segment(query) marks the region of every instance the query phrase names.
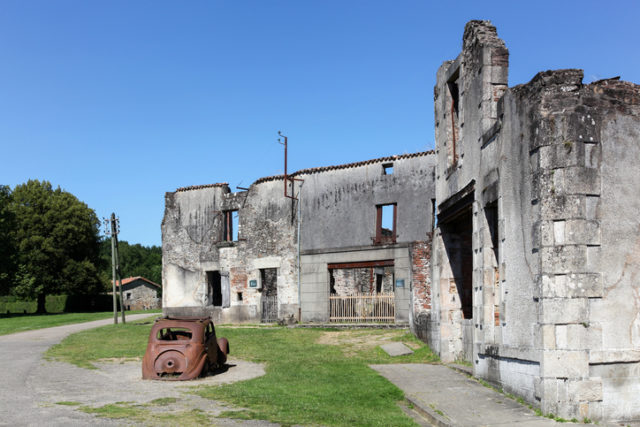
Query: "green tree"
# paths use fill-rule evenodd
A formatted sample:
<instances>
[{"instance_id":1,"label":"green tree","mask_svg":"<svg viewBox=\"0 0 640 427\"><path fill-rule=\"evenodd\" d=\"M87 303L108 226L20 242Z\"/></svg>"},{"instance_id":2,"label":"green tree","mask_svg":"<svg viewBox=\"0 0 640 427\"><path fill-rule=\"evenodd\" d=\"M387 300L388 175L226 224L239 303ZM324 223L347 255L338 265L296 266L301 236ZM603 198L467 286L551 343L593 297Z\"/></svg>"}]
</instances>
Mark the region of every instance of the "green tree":
<instances>
[{"instance_id":1,"label":"green tree","mask_svg":"<svg viewBox=\"0 0 640 427\"><path fill-rule=\"evenodd\" d=\"M119 241L119 250L120 270L123 278L130 277L141 276L161 285L162 278L161 274L162 270L162 251L160 246L144 246L140 244L130 244L126 241ZM100 250L101 266L101 276L111 280L111 242L108 237L101 242Z\"/></svg>"},{"instance_id":2,"label":"green tree","mask_svg":"<svg viewBox=\"0 0 640 427\"><path fill-rule=\"evenodd\" d=\"M0 295L4 295L8 293L12 283L13 278L16 272L16 267L15 262L16 256L15 233L15 217L10 206L12 198L10 188L5 185L0 185Z\"/></svg>"},{"instance_id":3,"label":"green tree","mask_svg":"<svg viewBox=\"0 0 640 427\"><path fill-rule=\"evenodd\" d=\"M38 298L38 312L45 312L45 295L50 294L63 293L71 295L98 293L102 287L96 266L99 259L98 219L94 211L71 194L58 188L54 190L48 181L29 180L26 184L17 185L12 194L11 209L15 217L16 224L15 233L17 245L17 259L18 271L12 293L23 298Z\"/></svg>"}]
</instances>

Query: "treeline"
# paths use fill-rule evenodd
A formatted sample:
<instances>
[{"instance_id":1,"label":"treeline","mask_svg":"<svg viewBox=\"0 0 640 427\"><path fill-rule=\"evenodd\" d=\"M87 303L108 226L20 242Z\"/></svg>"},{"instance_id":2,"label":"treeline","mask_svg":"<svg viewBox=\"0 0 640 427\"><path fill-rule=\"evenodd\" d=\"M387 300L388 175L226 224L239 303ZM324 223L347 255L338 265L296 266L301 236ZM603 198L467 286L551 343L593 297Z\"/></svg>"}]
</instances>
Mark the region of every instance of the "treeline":
<instances>
[{"instance_id":1,"label":"treeline","mask_svg":"<svg viewBox=\"0 0 640 427\"><path fill-rule=\"evenodd\" d=\"M123 278L128 277L142 276L158 284L162 285L162 251L160 246L153 246L147 247L140 244L130 244L126 241L120 241L118 246L119 252L120 269ZM101 270L106 283L110 283L112 275L111 264L111 239L106 239L101 242L100 248Z\"/></svg>"},{"instance_id":2,"label":"treeline","mask_svg":"<svg viewBox=\"0 0 640 427\"><path fill-rule=\"evenodd\" d=\"M0 184L0 295L7 295L27 301L37 301L37 312L46 312L46 295L67 295L76 297L97 295L111 289L111 241L101 239L99 232L100 221L94 211L70 193L59 188L55 188L47 181L30 180L13 188ZM157 283L161 283L161 250L158 246L146 247L136 244L131 246L123 240L120 244L120 270L123 278L130 276L143 276Z\"/></svg>"}]
</instances>

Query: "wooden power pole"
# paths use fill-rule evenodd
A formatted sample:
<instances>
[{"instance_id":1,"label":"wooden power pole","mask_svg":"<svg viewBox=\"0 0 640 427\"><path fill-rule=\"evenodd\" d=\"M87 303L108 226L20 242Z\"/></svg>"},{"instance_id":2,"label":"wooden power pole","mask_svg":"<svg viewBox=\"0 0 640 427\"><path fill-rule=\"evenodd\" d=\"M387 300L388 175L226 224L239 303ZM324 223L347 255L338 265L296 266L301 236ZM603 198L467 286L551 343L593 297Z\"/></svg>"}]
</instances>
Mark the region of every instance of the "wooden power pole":
<instances>
[{"instance_id":1,"label":"wooden power pole","mask_svg":"<svg viewBox=\"0 0 640 427\"><path fill-rule=\"evenodd\" d=\"M109 219L104 218L105 230L105 234L111 237L112 261L112 283L113 305L114 324L118 324L117 301L117 288L119 288L119 293L122 322L124 325L125 321L124 304L122 287L122 283L119 264L118 237L117 237L119 230L119 220L113 212ZM118 280L118 285L116 288L116 280Z\"/></svg>"}]
</instances>

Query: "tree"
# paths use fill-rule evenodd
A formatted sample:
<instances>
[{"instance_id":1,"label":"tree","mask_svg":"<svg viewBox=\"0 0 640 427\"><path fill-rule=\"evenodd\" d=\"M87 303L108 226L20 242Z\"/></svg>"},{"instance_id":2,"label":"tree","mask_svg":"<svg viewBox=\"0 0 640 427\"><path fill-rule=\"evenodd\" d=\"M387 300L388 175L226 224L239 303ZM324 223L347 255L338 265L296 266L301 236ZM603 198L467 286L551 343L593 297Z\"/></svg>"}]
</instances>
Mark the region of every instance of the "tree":
<instances>
[{"instance_id":1,"label":"tree","mask_svg":"<svg viewBox=\"0 0 640 427\"><path fill-rule=\"evenodd\" d=\"M10 188L5 185L0 185L0 296L8 293L12 283L12 280L16 272L16 267L15 262L16 256L15 233L15 217L10 206L12 198Z\"/></svg>"},{"instance_id":2,"label":"tree","mask_svg":"<svg viewBox=\"0 0 640 427\"><path fill-rule=\"evenodd\" d=\"M161 284L162 278L161 274L162 270L162 249L158 246L152 246L148 247L140 244L130 244L126 241L119 241L119 252L120 270L123 278L128 277L142 276L156 283ZM106 239L101 242L100 250L101 266L101 276L111 280L111 243L110 239Z\"/></svg>"},{"instance_id":3,"label":"tree","mask_svg":"<svg viewBox=\"0 0 640 427\"><path fill-rule=\"evenodd\" d=\"M38 298L38 312L45 312L45 298L47 294L63 293L72 295L77 294L96 294L103 288L96 267L99 251L99 240L98 233L99 221L94 211L71 194L58 188L54 190L48 181L29 180L26 184L17 185L12 194L11 208L16 220L15 235L17 246L17 274L12 293L23 298Z\"/></svg>"}]
</instances>

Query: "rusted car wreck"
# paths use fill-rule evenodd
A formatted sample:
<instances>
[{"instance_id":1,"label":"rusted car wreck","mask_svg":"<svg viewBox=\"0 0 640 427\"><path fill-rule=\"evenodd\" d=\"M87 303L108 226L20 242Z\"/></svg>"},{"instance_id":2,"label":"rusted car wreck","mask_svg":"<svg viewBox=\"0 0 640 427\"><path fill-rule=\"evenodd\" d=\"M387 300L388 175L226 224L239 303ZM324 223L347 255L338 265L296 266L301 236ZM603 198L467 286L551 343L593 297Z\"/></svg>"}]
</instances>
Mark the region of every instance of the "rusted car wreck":
<instances>
[{"instance_id":1,"label":"rusted car wreck","mask_svg":"<svg viewBox=\"0 0 640 427\"><path fill-rule=\"evenodd\" d=\"M229 351L229 345L226 338L217 338L213 322L209 317L158 318L151 329L148 344L142 365L142 373L143 379L165 380L190 380L201 376L205 376L210 372L225 365Z\"/></svg>"}]
</instances>

